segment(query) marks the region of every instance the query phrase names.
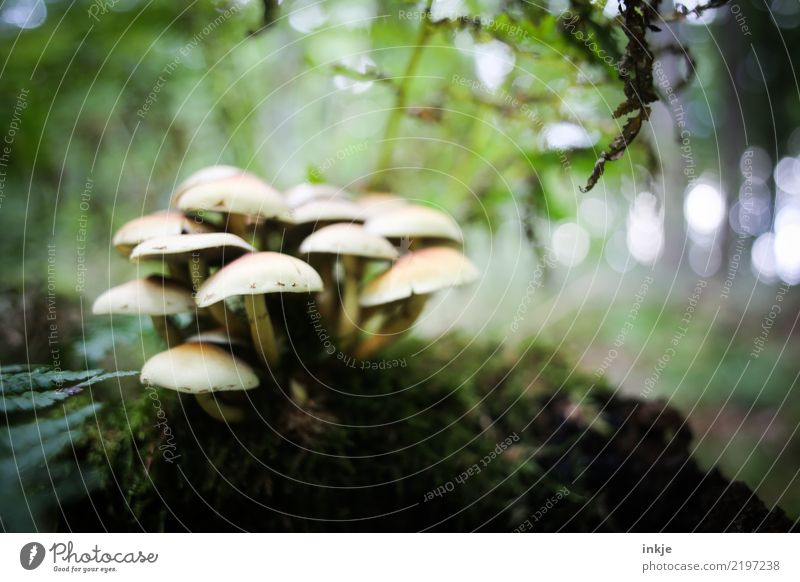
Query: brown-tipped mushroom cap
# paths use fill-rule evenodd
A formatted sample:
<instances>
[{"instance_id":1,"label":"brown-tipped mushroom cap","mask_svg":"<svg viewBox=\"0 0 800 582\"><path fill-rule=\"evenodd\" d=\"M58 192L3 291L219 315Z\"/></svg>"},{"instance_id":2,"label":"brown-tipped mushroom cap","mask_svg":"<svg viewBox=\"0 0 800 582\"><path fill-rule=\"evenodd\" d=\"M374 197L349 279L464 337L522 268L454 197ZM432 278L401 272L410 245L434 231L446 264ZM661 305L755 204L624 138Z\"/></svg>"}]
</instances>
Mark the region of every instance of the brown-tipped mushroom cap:
<instances>
[{"instance_id":1,"label":"brown-tipped mushroom cap","mask_svg":"<svg viewBox=\"0 0 800 582\"><path fill-rule=\"evenodd\" d=\"M212 232L212 227L186 216L182 212L168 210L142 216L128 222L119 229L113 239L113 244L117 250L128 256L132 249L141 243L152 238L175 235Z\"/></svg>"},{"instance_id":2,"label":"brown-tipped mushroom cap","mask_svg":"<svg viewBox=\"0 0 800 582\"><path fill-rule=\"evenodd\" d=\"M410 253L400 258L393 267L372 280L364 289L360 298L360 306L367 307L380 305L417 295L425 295L443 289L468 283L478 278L479 272L472 262L457 250L445 247L433 247Z\"/></svg>"},{"instance_id":3,"label":"brown-tipped mushroom cap","mask_svg":"<svg viewBox=\"0 0 800 582\"><path fill-rule=\"evenodd\" d=\"M254 252L256 249L236 235L229 233L202 233L152 238L140 244L131 252L130 259L134 261L157 259L190 259L193 253L201 253L205 256L231 258L237 257L244 253Z\"/></svg>"},{"instance_id":4,"label":"brown-tipped mushroom cap","mask_svg":"<svg viewBox=\"0 0 800 582\"><path fill-rule=\"evenodd\" d=\"M311 253L327 253L339 255L346 255L365 258L390 260L398 257L398 252L388 240L380 236L368 232L362 226L353 224L334 224L320 229L313 233L304 240L300 247L300 252L304 254Z\"/></svg>"},{"instance_id":5,"label":"brown-tipped mushroom cap","mask_svg":"<svg viewBox=\"0 0 800 582\"><path fill-rule=\"evenodd\" d=\"M218 346L206 343L187 343L155 355L146 362L141 371L140 381L144 384L157 386L181 392L199 394L210 392L253 389L260 383L252 367L231 355L229 351Z\"/></svg>"},{"instance_id":6,"label":"brown-tipped mushroom cap","mask_svg":"<svg viewBox=\"0 0 800 582\"><path fill-rule=\"evenodd\" d=\"M171 205L175 204L180 196L187 190L192 187L202 183L211 182L240 175L245 175L254 176L244 170L235 166L227 165L214 165L203 168L191 174L176 187L171 198Z\"/></svg>"},{"instance_id":7,"label":"brown-tipped mushroom cap","mask_svg":"<svg viewBox=\"0 0 800 582\"><path fill-rule=\"evenodd\" d=\"M195 307L191 292L178 282L158 275L153 275L146 278L137 279L112 288L105 292L96 299L92 308L93 314L123 314L161 316L194 311Z\"/></svg>"},{"instance_id":8,"label":"brown-tipped mushroom cap","mask_svg":"<svg viewBox=\"0 0 800 582\"><path fill-rule=\"evenodd\" d=\"M301 183L289 189L285 192L285 197L288 204L291 208L297 208L315 200L331 200L346 199L350 198L350 194L343 189L333 185L327 184L319 184Z\"/></svg>"},{"instance_id":9,"label":"brown-tipped mushroom cap","mask_svg":"<svg viewBox=\"0 0 800 582\"><path fill-rule=\"evenodd\" d=\"M362 216L367 220L374 217L388 212L392 212L408 205L408 201L400 197L390 193L376 192L372 192L359 197L355 202L362 207Z\"/></svg>"},{"instance_id":10,"label":"brown-tipped mushroom cap","mask_svg":"<svg viewBox=\"0 0 800 582\"><path fill-rule=\"evenodd\" d=\"M260 252L246 255L230 263L209 278L198 290L196 300L198 307L206 307L229 297L247 295L260 295L269 293L284 292L302 293L322 290L322 282L319 275L311 266L299 259L279 253L271 252Z\"/></svg>"},{"instance_id":11,"label":"brown-tipped mushroom cap","mask_svg":"<svg viewBox=\"0 0 800 582\"><path fill-rule=\"evenodd\" d=\"M296 208L293 212L294 224L307 224L331 222L363 222L363 210L356 204L352 202L344 200L315 200Z\"/></svg>"},{"instance_id":12,"label":"brown-tipped mushroom cap","mask_svg":"<svg viewBox=\"0 0 800 582\"><path fill-rule=\"evenodd\" d=\"M179 209L186 211L206 211L255 216L267 219L275 219L291 222L290 209L279 192L260 179L250 174L244 173L216 180L198 183L184 191L177 199L176 204Z\"/></svg>"},{"instance_id":13,"label":"brown-tipped mushroom cap","mask_svg":"<svg viewBox=\"0 0 800 582\"><path fill-rule=\"evenodd\" d=\"M406 205L387 213L382 213L368 219L365 224L365 228L371 232L385 237L394 239L409 238L413 239L422 238L451 240L457 242L463 242L463 237L460 227L451 217L443 212L428 207L416 205Z\"/></svg>"}]
</instances>

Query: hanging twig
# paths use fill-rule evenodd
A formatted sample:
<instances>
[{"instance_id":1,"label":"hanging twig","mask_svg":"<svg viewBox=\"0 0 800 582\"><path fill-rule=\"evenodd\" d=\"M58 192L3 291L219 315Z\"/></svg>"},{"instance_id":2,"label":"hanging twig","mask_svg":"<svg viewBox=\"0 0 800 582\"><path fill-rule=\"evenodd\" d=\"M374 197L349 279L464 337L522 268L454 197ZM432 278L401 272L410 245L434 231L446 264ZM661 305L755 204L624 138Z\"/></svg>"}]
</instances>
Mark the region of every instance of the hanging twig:
<instances>
[{"instance_id":1,"label":"hanging twig","mask_svg":"<svg viewBox=\"0 0 800 582\"><path fill-rule=\"evenodd\" d=\"M585 186L581 188L581 192L587 192L593 188L603 173L607 162L619 159L639 133L645 121L649 120L650 110L649 103L658 100L653 81L653 55L648 48L646 37L647 32L654 29L652 22L658 15L658 6L661 0L626 0L620 20L625 34L628 39L625 53L618 69L620 79L623 81L626 100L618 106L612 115L616 119L632 114L625 122L621 131L600 155Z\"/></svg>"},{"instance_id":2,"label":"hanging twig","mask_svg":"<svg viewBox=\"0 0 800 582\"><path fill-rule=\"evenodd\" d=\"M396 145L394 142L398 132L400 121L404 117L409 86L414 77L414 73L421 59L422 54L431 32L429 17L432 0L428 0L424 13L426 17L422 18L418 37L414 45L411 56L407 64L402 78L397 86L395 101L385 129L382 148L378 160L378 170L376 174L378 180L382 180L383 172L390 167L394 149Z\"/></svg>"}]
</instances>

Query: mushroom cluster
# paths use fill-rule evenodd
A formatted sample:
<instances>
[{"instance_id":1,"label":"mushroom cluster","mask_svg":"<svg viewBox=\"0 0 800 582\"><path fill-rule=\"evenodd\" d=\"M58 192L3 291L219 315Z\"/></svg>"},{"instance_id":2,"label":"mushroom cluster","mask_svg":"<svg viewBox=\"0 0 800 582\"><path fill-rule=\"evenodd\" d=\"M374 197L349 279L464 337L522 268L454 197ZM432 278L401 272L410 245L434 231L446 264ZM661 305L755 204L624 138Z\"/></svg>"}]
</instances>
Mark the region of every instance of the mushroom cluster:
<instances>
[{"instance_id":1,"label":"mushroom cluster","mask_svg":"<svg viewBox=\"0 0 800 582\"><path fill-rule=\"evenodd\" d=\"M124 224L112 239L116 249L132 261L161 265L158 273L111 288L94 301L94 314L149 316L169 349L147 360L141 372L141 382L195 395L203 408L213 416L226 421L241 420L243 412L226 404L225 393L254 389L280 370L287 342L268 306L272 294L308 294L343 353L366 359L414 325L431 293L476 280L477 268L461 253L462 235L459 227L448 214L386 193L369 193L356 197L335 185L301 184L282 194L254 174L235 167L218 165L202 169L179 184L172 195L169 210L143 216Z\"/></svg>"}]
</instances>

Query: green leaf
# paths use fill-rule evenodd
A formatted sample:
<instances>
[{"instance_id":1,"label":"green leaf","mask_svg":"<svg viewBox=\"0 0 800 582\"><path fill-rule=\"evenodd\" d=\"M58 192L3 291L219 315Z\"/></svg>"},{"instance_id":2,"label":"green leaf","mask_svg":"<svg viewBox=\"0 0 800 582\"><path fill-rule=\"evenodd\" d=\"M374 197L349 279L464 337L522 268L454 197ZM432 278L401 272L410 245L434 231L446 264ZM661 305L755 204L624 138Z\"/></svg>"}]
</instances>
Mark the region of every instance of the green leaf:
<instances>
[{"instance_id":1,"label":"green leaf","mask_svg":"<svg viewBox=\"0 0 800 582\"><path fill-rule=\"evenodd\" d=\"M107 372L93 377L70 388L71 391L75 391L84 389L94 384L115 378L133 376L140 374L138 371L117 371L115 372Z\"/></svg>"},{"instance_id":2,"label":"green leaf","mask_svg":"<svg viewBox=\"0 0 800 582\"><path fill-rule=\"evenodd\" d=\"M21 395L7 396L3 393L0 393L0 413L10 413L45 408L68 398L71 394L64 391L58 391L36 392L32 391L27 394Z\"/></svg>"},{"instance_id":3,"label":"green leaf","mask_svg":"<svg viewBox=\"0 0 800 582\"><path fill-rule=\"evenodd\" d=\"M4 367L0 374L0 413L11 413L45 408L76 394L97 383L119 377L135 375L136 371L120 371L104 373L102 370L94 369L82 371L63 371L41 366L30 369L26 371L9 373L8 369L21 370L23 366Z\"/></svg>"},{"instance_id":4,"label":"green leaf","mask_svg":"<svg viewBox=\"0 0 800 582\"><path fill-rule=\"evenodd\" d=\"M81 424L89 417L95 414L101 405L97 404L92 404L83 407L65 416L37 421L10 427L6 436L0 439L0 466L5 471L12 470L22 471L38 466L44 466L72 442L78 439L82 434Z\"/></svg>"},{"instance_id":5,"label":"green leaf","mask_svg":"<svg viewBox=\"0 0 800 582\"><path fill-rule=\"evenodd\" d=\"M60 387L65 384L70 384L87 380L98 375L102 374L103 370L69 371L55 370L45 367L37 367L29 370L8 374L6 368L0 369L0 391L6 394L13 393L23 393L29 390L46 390Z\"/></svg>"},{"instance_id":6,"label":"green leaf","mask_svg":"<svg viewBox=\"0 0 800 582\"><path fill-rule=\"evenodd\" d=\"M43 516L54 515L55 508L61 504L84 495L100 483L100 473L95 469L85 469L73 454L76 444L84 438L86 422L102 407L99 403L86 403L87 395L82 395L84 390L98 383L120 377L135 375L135 371L104 372L98 369L72 371L54 369L48 366L11 365L0 368L0 417L11 423L0 431L0 474L4 477L0 482L0 522L4 527L19 531L25 531L37 528ZM76 405L66 406L67 399Z\"/></svg>"}]
</instances>

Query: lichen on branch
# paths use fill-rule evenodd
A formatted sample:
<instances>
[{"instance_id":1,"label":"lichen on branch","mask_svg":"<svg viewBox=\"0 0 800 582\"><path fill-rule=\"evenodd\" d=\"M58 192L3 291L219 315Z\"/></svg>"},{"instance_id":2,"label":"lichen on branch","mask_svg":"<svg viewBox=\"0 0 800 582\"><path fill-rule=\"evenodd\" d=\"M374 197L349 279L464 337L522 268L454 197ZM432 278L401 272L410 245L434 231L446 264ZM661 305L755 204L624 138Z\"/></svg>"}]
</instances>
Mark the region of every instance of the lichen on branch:
<instances>
[{"instance_id":1,"label":"lichen on branch","mask_svg":"<svg viewBox=\"0 0 800 582\"><path fill-rule=\"evenodd\" d=\"M648 31L656 29L652 22L659 17L658 7L661 0L626 0L624 5L620 4L621 14L618 19L628 40L624 55L618 69L618 74L624 85L623 89L626 100L619 105L613 113L615 120L630 115L624 123L621 131L600 155L596 162L585 186L581 188L581 192L587 192L593 188L603 173L607 162L619 159L639 133L650 114L649 104L658 99L653 82L653 68L654 56L648 45L646 37Z\"/></svg>"},{"instance_id":2,"label":"lichen on branch","mask_svg":"<svg viewBox=\"0 0 800 582\"><path fill-rule=\"evenodd\" d=\"M653 22L668 22L659 12L660 0L618 0L620 11L619 22L628 41L623 58L618 69L619 78L623 81L626 100L618 106L612 116L617 119L630 115L624 123L621 131L597 159L585 186L580 189L584 193L590 191L596 184L603 173L607 162L616 160L623 156L627 148L638 135L650 114L649 104L658 100L653 81L654 54L648 45L647 32L660 30ZM710 0L690 10L680 4L676 4L675 14L670 20L683 19L690 15L700 16L704 11L726 5L731 0ZM685 51L687 60L691 61L691 56Z\"/></svg>"}]
</instances>

